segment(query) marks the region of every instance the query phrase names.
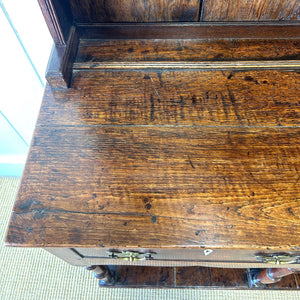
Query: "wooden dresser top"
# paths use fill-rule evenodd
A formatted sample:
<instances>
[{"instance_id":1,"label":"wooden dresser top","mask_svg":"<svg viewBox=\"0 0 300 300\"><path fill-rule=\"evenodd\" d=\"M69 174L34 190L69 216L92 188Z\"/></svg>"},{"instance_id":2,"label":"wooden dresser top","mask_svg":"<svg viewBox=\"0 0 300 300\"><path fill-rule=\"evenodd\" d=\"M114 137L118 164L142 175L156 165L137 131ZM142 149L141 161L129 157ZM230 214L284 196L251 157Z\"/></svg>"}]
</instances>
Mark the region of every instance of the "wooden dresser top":
<instances>
[{"instance_id":1,"label":"wooden dresser top","mask_svg":"<svg viewBox=\"0 0 300 300\"><path fill-rule=\"evenodd\" d=\"M38 0L56 46L47 75L48 83L39 117L20 188L11 218L6 240L7 245L27 247L186 248L250 249L255 250L299 251L300 243L300 61L300 9L298 0L223 1L219 0L129 0L69 0Z\"/></svg>"},{"instance_id":2,"label":"wooden dresser top","mask_svg":"<svg viewBox=\"0 0 300 300\"><path fill-rule=\"evenodd\" d=\"M300 166L300 149L299 104L300 76L298 72L274 70L238 71L164 70L110 71L102 70L83 70L74 72L72 88L64 90L52 90L47 88L19 193L12 216L7 238L8 245L35 247L200 247L296 250L300 244L299 200L300 188L299 174Z\"/></svg>"}]
</instances>

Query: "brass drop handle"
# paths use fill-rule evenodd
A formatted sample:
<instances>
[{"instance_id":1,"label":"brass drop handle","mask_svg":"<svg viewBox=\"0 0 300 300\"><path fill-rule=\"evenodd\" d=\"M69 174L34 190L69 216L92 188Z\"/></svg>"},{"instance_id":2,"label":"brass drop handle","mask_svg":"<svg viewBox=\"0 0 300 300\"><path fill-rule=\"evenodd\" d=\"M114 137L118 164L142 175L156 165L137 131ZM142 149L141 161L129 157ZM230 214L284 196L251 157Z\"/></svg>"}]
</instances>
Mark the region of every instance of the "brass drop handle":
<instances>
[{"instance_id":1,"label":"brass drop handle","mask_svg":"<svg viewBox=\"0 0 300 300\"><path fill-rule=\"evenodd\" d=\"M128 261L138 261L149 260L153 260L154 258L155 253L147 252L148 253L143 253L135 251L120 251L122 252L116 251L108 251L105 253L109 254L110 259L111 258L123 260Z\"/></svg>"},{"instance_id":2,"label":"brass drop handle","mask_svg":"<svg viewBox=\"0 0 300 300\"><path fill-rule=\"evenodd\" d=\"M294 256L289 254L283 253L279 253L275 254L257 254L256 257L257 260L263 263L268 263L277 265L288 264L298 263L299 261L299 256Z\"/></svg>"}]
</instances>

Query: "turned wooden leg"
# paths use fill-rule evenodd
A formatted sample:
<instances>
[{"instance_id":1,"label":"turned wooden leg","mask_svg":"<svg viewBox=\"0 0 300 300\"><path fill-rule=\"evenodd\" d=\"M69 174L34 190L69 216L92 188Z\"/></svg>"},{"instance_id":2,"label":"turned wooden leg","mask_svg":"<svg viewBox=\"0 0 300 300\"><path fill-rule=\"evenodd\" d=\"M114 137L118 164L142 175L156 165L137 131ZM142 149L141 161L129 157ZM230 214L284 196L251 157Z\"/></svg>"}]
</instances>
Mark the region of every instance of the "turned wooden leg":
<instances>
[{"instance_id":1,"label":"turned wooden leg","mask_svg":"<svg viewBox=\"0 0 300 300\"><path fill-rule=\"evenodd\" d=\"M93 265L94 266L90 266L86 267L86 269L94 272L94 276L98 279L99 279L99 285L102 286L113 285L114 283L114 278L113 278L109 268L107 266Z\"/></svg>"},{"instance_id":2,"label":"turned wooden leg","mask_svg":"<svg viewBox=\"0 0 300 300\"><path fill-rule=\"evenodd\" d=\"M250 272L250 281L252 286L261 287L268 284L272 284L277 282L281 280L281 278L300 271L300 269L286 268L269 268L265 269L251 269Z\"/></svg>"}]
</instances>

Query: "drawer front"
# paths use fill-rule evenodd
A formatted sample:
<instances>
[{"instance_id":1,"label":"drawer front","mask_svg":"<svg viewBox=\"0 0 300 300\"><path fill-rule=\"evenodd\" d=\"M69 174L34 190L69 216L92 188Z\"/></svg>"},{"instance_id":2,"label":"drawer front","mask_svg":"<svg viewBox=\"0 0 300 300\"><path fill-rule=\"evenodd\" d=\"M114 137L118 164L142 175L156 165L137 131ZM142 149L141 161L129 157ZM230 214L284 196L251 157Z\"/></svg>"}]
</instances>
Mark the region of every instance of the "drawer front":
<instances>
[{"instance_id":1,"label":"drawer front","mask_svg":"<svg viewBox=\"0 0 300 300\"><path fill-rule=\"evenodd\" d=\"M194 266L192 265L219 267L270 267L273 265L277 267L299 267L300 259L300 252L288 253L269 251L260 252L253 250L232 250L210 249L142 249L138 248L126 249L88 248L76 248L75 250L83 259L88 264L100 264L123 265L129 264L132 265L169 266Z\"/></svg>"}]
</instances>

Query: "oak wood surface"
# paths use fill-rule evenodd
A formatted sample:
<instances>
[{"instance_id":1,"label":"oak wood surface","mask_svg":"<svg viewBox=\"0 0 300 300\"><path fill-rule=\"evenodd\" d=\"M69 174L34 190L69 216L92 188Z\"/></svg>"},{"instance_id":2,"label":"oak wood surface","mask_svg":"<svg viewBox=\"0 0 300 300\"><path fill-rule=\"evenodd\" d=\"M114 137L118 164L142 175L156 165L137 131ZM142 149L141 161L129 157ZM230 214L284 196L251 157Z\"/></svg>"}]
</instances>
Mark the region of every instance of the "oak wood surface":
<instances>
[{"instance_id":1,"label":"oak wood surface","mask_svg":"<svg viewBox=\"0 0 300 300\"><path fill-rule=\"evenodd\" d=\"M96 125L148 125L231 126L299 126L300 114L299 100L300 78L299 72L269 71L249 71L245 72L217 71L149 71L102 71L78 72L73 75L72 89L64 91L52 91L48 89L43 102L38 125L69 125L73 126Z\"/></svg>"},{"instance_id":2,"label":"oak wood surface","mask_svg":"<svg viewBox=\"0 0 300 300\"><path fill-rule=\"evenodd\" d=\"M107 72L91 71L75 73L71 90L47 92L43 105L7 237L7 244L22 246L75 247L209 247L225 249L240 249L296 251L299 246L299 164L299 76L298 72L260 71L227 73L221 72Z\"/></svg>"},{"instance_id":3,"label":"oak wood surface","mask_svg":"<svg viewBox=\"0 0 300 300\"><path fill-rule=\"evenodd\" d=\"M166 23L123 23L119 24L109 23L77 24L77 29L81 39L177 39L211 39L215 40L232 39L299 39L300 33L300 27L298 23L290 22L285 23L277 22L193 22L183 23L170 22Z\"/></svg>"},{"instance_id":4,"label":"oak wood surface","mask_svg":"<svg viewBox=\"0 0 300 300\"><path fill-rule=\"evenodd\" d=\"M231 0L204 0L203 7L203 12L201 16L201 21L272 21L277 20L281 21L296 20L300 20L300 5L298 0L245 0L241 1Z\"/></svg>"},{"instance_id":5,"label":"oak wood surface","mask_svg":"<svg viewBox=\"0 0 300 300\"><path fill-rule=\"evenodd\" d=\"M188 288L192 289L199 288L209 288L236 289L243 290L248 289L251 285L247 278L248 272L246 269L233 269L198 267L155 267L145 267L111 266L110 268L114 277L115 283L114 287L120 288L137 287L144 288L142 287L177 288ZM277 290L295 290L299 289L296 281L294 275L290 275L285 277L279 282L259 288L260 289Z\"/></svg>"},{"instance_id":6,"label":"oak wood surface","mask_svg":"<svg viewBox=\"0 0 300 300\"><path fill-rule=\"evenodd\" d=\"M39 128L33 142L25 177L28 182L24 182L20 192L21 196L16 205L8 238L27 245L46 246L63 245L112 246L190 246L239 247L254 248L266 247L291 249L298 246L299 219L298 215L299 203L299 162L297 158L300 129L254 129L154 128L65 128L57 127L53 129ZM58 227L62 239L57 239ZM42 182L48 182L47 187Z\"/></svg>"},{"instance_id":7,"label":"oak wood surface","mask_svg":"<svg viewBox=\"0 0 300 300\"><path fill-rule=\"evenodd\" d=\"M81 40L78 50L76 61L77 64L90 63L92 68L94 63L113 62L165 62L174 61L183 62L212 61L251 61L274 60L300 60L300 40L219 40L215 41L201 40L188 40L184 39L170 40L126 40L110 39L108 40Z\"/></svg>"},{"instance_id":8,"label":"oak wood surface","mask_svg":"<svg viewBox=\"0 0 300 300\"><path fill-rule=\"evenodd\" d=\"M88 0L70 0L71 5L75 21L78 22L92 23L99 22L144 22L189 21L198 21L199 17L200 4L200 0L178 0L174 1L170 0L111 0L107 1L101 0L92 1Z\"/></svg>"}]
</instances>

